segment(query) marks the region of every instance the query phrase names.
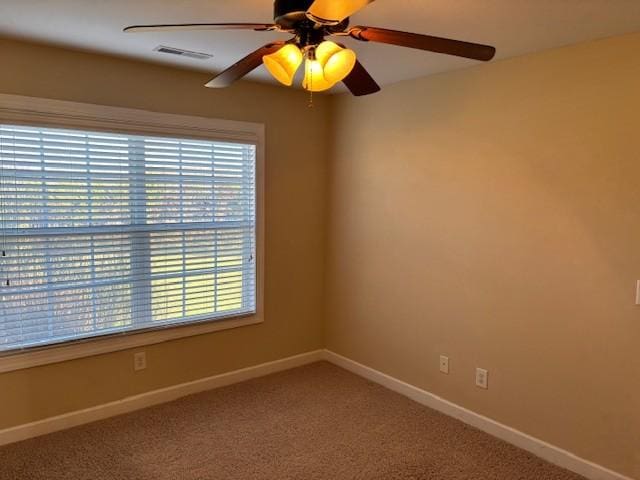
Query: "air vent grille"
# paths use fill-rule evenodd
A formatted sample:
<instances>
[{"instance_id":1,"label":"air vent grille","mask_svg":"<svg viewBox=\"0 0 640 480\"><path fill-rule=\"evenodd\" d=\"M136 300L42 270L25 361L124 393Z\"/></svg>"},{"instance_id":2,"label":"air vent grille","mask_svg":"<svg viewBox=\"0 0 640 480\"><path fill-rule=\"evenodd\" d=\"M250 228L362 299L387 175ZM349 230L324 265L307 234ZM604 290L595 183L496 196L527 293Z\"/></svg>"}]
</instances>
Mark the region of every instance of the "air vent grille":
<instances>
[{"instance_id":1,"label":"air vent grille","mask_svg":"<svg viewBox=\"0 0 640 480\"><path fill-rule=\"evenodd\" d=\"M212 58L212 55L204 53L191 51L167 46L160 45L153 50L157 52L174 55L196 59L201 60L206 60Z\"/></svg>"}]
</instances>

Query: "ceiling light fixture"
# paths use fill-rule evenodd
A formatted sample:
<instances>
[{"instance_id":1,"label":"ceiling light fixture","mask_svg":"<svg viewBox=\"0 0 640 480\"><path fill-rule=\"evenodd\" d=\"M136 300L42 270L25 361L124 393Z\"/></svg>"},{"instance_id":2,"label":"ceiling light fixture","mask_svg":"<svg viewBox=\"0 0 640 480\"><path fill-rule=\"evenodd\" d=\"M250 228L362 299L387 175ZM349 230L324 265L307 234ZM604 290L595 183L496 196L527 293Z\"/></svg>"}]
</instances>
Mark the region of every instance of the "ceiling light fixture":
<instances>
[{"instance_id":1,"label":"ceiling light fixture","mask_svg":"<svg viewBox=\"0 0 640 480\"><path fill-rule=\"evenodd\" d=\"M356 63L356 55L354 51L343 47L331 41L324 41L317 45L307 45L302 49L294 43L287 44L274 53L263 56L263 63L272 76L286 86L292 86L295 75L301 64L305 61L305 75L302 85L304 89L313 92L318 92L330 89L336 84L346 78L352 71Z\"/></svg>"}]
</instances>

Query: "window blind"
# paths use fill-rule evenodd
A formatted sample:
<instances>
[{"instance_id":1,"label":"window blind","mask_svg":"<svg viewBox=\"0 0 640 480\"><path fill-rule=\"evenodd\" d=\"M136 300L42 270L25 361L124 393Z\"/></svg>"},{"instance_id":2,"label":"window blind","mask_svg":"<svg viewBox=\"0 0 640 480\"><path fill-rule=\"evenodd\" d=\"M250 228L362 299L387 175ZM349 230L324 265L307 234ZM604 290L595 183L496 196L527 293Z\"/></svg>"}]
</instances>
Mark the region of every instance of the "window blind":
<instances>
[{"instance_id":1,"label":"window blind","mask_svg":"<svg viewBox=\"0 0 640 480\"><path fill-rule=\"evenodd\" d=\"M247 144L30 127L0 124L0 238L2 253L0 260L0 353L90 337L216 319L253 313L256 307L256 234L255 145Z\"/></svg>"}]
</instances>

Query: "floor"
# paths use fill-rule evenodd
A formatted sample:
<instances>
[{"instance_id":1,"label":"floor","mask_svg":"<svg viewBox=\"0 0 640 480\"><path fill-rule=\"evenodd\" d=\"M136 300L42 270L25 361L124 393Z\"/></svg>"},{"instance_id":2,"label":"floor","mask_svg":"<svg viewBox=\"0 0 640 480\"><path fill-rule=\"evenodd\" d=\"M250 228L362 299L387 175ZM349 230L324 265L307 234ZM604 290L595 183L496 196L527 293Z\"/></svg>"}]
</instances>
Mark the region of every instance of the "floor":
<instances>
[{"instance_id":1,"label":"floor","mask_svg":"<svg viewBox=\"0 0 640 480\"><path fill-rule=\"evenodd\" d=\"M301 479L362 480L389 479L577 480L581 477L555 467L525 452L328 363L323 362L189 397L156 407L0 448L0 480L204 480Z\"/></svg>"}]
</instances>

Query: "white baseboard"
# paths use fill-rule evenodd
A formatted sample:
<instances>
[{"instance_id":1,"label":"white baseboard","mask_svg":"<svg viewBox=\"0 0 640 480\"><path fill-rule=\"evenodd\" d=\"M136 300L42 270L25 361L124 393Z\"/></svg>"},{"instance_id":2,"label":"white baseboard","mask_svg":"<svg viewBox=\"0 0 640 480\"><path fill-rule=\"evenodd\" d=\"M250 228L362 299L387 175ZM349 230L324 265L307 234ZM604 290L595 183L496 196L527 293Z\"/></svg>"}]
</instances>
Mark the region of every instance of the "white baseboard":
<instances>
[{"instance_id":1,"label":"white baseboard","mask_svg":"<svg viewBox=\"0 0 640 480\"><path fill-rule=\"evenodd\" d=\"M318 350L286 358L201 379L145 393L120 400L77 411L6 429L0 431L0 446L47 434L115 416L167 402L189 395L233 384L322 360L324 356L324 350Z\"/></svg>"},{"instance_id":2,"label":"white baseboard","mask_svg":"<svg viewBox=\"0 0 640 480\"><path fill-rule=\"evenodd\" d=\"M551 463L581 475L591 480L634 480L623 475L584 459L576 455L481 415L455 404L433 394L326 349L323 358L336 365L403 395L419 403L434 409L459 420L531 453Z\"/></svg>"},{"instance_id":3,"label":"white baseboard","mask_svg":"<svg viewBox=\"0 0 640 480\"><path fill-rule=\"evenodd\" d=\"M525 450L551 463L579 474L591 480L634 480L582 458L576 455L455 404L426 391L328 350L318 350L286 358L153 391L116 401L18 426L0 430L0 446L59 431L171 401L189 395L233 384L322 360L326 360L334 364L408 397L419 403L439 411Z\"/></svg>"}]
</instances>

